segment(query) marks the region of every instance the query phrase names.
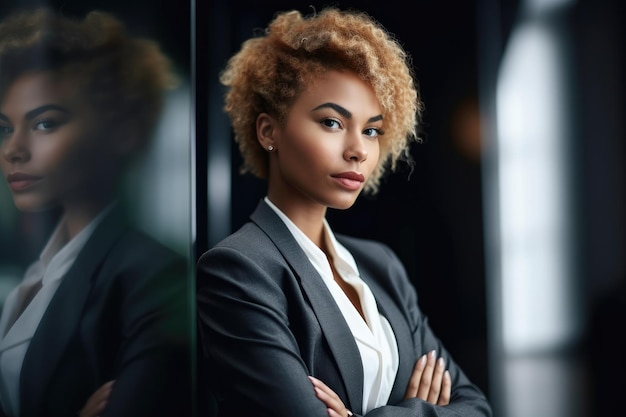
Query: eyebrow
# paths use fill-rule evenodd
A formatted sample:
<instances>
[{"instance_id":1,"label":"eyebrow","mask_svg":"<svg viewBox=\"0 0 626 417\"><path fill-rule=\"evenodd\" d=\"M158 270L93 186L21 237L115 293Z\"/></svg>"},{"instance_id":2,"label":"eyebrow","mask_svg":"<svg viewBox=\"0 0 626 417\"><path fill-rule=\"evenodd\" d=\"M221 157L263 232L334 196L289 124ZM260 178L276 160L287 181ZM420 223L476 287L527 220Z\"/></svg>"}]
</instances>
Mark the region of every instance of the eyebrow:
<instances>
[{"instance_id":1,"label":"eyebrow","mask_svg":"<svg viewBox=\"0 0 626 417\"><path fill-rule=\"evenodd\" d=\"M25 118L31 120L41 114L47 111L52 110L59 111L68 114L71 112L63 107L58 105L52 104L46 104L29 111L25 114Z\"/></svg>"},{"instance_id":2,"label":"eyebrow","mask_svg":"<svg viewBox=\"0 0 626 417\"><path fill-rule=\"evenodd\" d=\"M343 107L335 103L327 102L316 107L311 111L316 111L323 108L330 108L334 110L343 116L349 119L353 118L352 117L352 113ZM378 115L368 119L368 123L372 123L383 119L383 115Z\"/></svg>"}]
</instances>

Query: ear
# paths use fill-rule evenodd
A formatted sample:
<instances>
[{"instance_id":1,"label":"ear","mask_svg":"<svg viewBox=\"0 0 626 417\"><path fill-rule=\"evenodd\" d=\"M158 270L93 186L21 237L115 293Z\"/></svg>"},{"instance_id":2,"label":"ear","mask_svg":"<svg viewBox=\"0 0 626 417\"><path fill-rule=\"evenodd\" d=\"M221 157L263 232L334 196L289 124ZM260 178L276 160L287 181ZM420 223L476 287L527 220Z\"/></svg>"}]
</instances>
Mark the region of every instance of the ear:
<instances>
[{"instance_id":1,"label":"ear","mask_svg":"<svg viewBox=\"0 0 626 417\"><path fill-rule=\"evenodd\" d=\"M271 146L276 147L276 138L278 126L278 123L276 119L270 115L266 113L262 113L257 116L256 125L257 139L262 147L267 150Z\"/></svg>"}]
</instances>

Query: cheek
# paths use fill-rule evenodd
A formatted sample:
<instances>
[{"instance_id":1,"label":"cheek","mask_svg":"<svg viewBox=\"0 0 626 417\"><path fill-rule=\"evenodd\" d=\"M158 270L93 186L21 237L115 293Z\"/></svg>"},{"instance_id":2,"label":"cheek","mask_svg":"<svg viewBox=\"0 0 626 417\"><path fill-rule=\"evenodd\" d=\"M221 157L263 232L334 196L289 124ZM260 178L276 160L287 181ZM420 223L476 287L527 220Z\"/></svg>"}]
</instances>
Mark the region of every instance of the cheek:
<instances>
[{"instance_id":1,"label":"cheek","mask_svg":"<svg viewBox=\"0 0 626 417\"><path fill-rule=\"evenodd\" d=\"M372 159L373 159L377 162L380 156L381 149L380 142L379 140L373 140L368 151L371 156L372 154Z\"/></svg>"},{"instance_id":2,"label":"cheek","mask_svg":"<svg viewBox=\"0 0 626 417\"><path fill-rule=\"evenodd\" d=\"M328 160L331 152L330 145L332 142L309 131L305 128L302 128L295 134L288 130L279 145L279 153L282 149L282 156L286 159L282 162L289 164L293 169L300 170L305 167L310 168L319 165L321 161Z\"/></svg>"},{"instance_id":3,"label":"cheek","mask_svg":"<svg viewBox=\"0 0 626 417\"><path fill-rule=\"evenodd\" d=\"M72 143L61 143L56 146L51 146L42 150L41 155L45 160L50 170L58 172L70 172L84 165L85 165L85 156L80 146Z\"/></svg>"},{"instance_id":4,"label":"cheek","mask_svg":"<svg viewBox=\"0 0 626 417\"><path fill-rule=\"evenodd\" d=\"M4 155L4 150L2 145L0 143L0 168L4 174L8 174L8 165Z\"/></svg>"},{"instance_id":5,"label":"cheek","mask_svg":"<svg viewBox=\"0 0 626 417\"><path fill-rule=\"evenodd\" d=\"M301 146L300 153L301 157L304 161L308 161L308 164L313 165L322 165L333 157L333 153L338 151L332 147L330 141L318 140L320 141L309 142Z\"/></svg>"},{"instance_id":6,"label":"cheek","mask_svg":"<svg viewBox=\"0 0 626 417\"><path fill-rule=\"evenodd\" d=\"M367 160L367 164L371 166L372 171L376 165L378 165L381 153L380 142L375 140L368 143L367 148L367 153L368 155Z\"/></svg>"},{"instance_id":7,"label":"cheek","mask_svg":"<svg viewBox=\"0 0 626 417\"><path fill-rule=\"evenodd\" d=\"M91 144L80 135L68 137L55 143L47 144L49 146L42 147L41 152L42 159L44 159L48 169L55 174L65 178L59 178L62 180L68 180L73 182L81 179L81 177L89 176L89 173L96 169L98 165L98 161L101 157L99 151L91 146Z\"/></svg>"}]
</instances>

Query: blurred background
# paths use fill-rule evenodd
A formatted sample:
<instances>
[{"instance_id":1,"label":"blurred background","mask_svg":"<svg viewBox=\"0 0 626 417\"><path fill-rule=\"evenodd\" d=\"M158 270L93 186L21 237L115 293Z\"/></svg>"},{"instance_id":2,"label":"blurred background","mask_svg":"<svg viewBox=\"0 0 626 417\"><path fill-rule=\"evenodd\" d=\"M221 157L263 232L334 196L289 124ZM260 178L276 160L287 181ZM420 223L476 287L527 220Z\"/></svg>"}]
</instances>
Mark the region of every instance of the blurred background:
<instances>
[{"instance_id":1,"label":"blurred background","mask_svg":"<svg viewBox=\"0 0 626 417\"><path fill-rule=\"evenodd\" d=\"M395 250L407 268L432 327L469 376L489 397L496 417L590 417L613 413L624 390L625 255L626 231L624 122L625 96L624 55L625 17L619 0L475 0L447 2L431 0L343 1L331 2L272 0L262 1L56 1L1 0L0 18L13 9L44 3L78 16L97 8L117 13L134 32L158 39L179 68L185 82L169 101L152 151L128 183L129 194L137 200L137 221L158 237L184 252L191 250L192 260L244 222L265 193L265 182L239 174L240 161L222 105L222 90L216 79L227 59L247 39L264 28L276 11L296 8L306 13L330 4L367 11L395 34L411 55L425 106L423 143L413 145L414 170L401 169L387 177L377 197L363 197L347 212L329 212L329 220L336 231L383 241ZM23 268L38 255L53 224L46 216L17 214L4 183L0 187L0 294L5 294L23 274Z\"/></svg>"}]
</instances>

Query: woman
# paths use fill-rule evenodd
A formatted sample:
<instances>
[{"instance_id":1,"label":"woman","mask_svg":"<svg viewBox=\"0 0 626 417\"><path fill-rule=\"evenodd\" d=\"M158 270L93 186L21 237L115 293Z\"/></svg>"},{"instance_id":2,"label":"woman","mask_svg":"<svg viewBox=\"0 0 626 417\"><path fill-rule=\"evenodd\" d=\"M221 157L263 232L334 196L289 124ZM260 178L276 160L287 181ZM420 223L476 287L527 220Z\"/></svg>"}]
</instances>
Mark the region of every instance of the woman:
<instances>
[{"instance_id":1,"label":"woman","mask_svg":"<svg viewBox=\"0 0 626 417\"><path fill-rule=\"evenodd\" d=\"M201 369L220 416L254 415L259 416L490 416L492 411L483 393L471 383L430 329L417 304L416 295L398 258L381 243L334 234L325 217L328 208L349 209L362 191L376 193L385 170L395 168L398 161L408 158L409 141L416 138L422 108L407 55L393 36L367 14L329 8L305 17L295 10L277 14L263 36L249 39L229 61L220 79L227 88L226 107L244 162L243 169L268 180L267 194L246 224L199 258L197 284L199 333L204 363Z\"/></svg>"},{"instance_id":2,"label":"woman","mask_svg":"<svg viewBox=\"0 0 626 417\"><path fill-rule=\"evenodd\" d=\"M173 77L169 62L154 42L130 37L119 20L103 12L92 12L82 21L53 14L45 9L16 14L0 24L0 165L17 208L25 213L59 209L61 218L40 256L26 271L22 283L7 296L0 321L0 416L187 416L190 402L185 259L131 226L117 190L128 165L147 146L159 116L163 92L172 85Z\"/></svg>"}]
</instances>

